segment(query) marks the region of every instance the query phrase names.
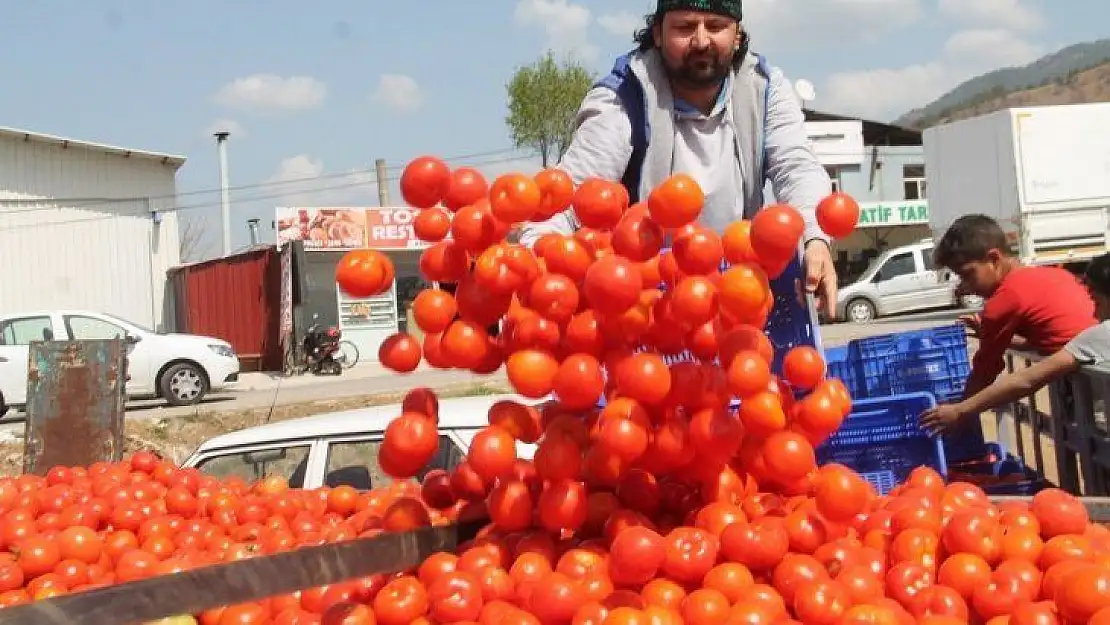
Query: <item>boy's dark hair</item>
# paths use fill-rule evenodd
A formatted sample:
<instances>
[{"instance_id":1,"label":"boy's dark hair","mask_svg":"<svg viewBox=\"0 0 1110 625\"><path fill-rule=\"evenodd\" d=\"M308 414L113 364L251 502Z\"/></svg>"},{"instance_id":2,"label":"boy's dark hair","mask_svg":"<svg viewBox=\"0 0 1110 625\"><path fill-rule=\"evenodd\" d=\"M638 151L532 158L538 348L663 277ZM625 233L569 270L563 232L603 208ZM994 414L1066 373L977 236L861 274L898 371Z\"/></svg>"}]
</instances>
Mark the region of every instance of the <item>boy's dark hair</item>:
<instances>
[{"instance_id":1,"label":"boy's dark hair","mask_svg":"<svg viewBox=\"0 0 1110 625\"><path fill-rule=\"evenodd\" d=\"M1010 255L1010 246L1003 231L997 222L989 216L976 214L961 216L950 226L934 249L934 264L956 271L966 263L985 260L989 251L995 249L1006 255Z\"/></svg>"},{"instance_id":2,"label":"boy's dark hair","mask_svg":"<svg viewBox=\"0 0 1110 625\"><path fill-rule=\"evenodd\" d=\"M1110 297L1110 253L1099 256L1091 261L1085 271L1084 276L1084 281L1096 294L1106 297Z\"/></svg>"}]
</instances>

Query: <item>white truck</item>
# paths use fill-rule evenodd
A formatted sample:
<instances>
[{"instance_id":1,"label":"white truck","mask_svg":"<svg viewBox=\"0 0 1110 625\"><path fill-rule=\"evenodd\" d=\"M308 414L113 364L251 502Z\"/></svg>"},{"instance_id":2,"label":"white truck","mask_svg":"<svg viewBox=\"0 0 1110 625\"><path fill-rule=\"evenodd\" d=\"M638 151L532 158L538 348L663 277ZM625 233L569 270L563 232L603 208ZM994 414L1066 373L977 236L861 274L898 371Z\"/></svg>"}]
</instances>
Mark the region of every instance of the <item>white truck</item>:
<instances>
[{"instance_id":1,"label":"white truck","mask_svg":"<svg viewBox=\"0 0 1110 625\"><path fill-rule=\"evenodd\" d=\"M1060 265L1077 270L1092 258L1110 251L1110 102L1100 103L1013 108L929 128L923 132L931 229L937 240L958 216L976 213L991 216L1001 224L1023 264Z\"/></svg>"}]
</instances>

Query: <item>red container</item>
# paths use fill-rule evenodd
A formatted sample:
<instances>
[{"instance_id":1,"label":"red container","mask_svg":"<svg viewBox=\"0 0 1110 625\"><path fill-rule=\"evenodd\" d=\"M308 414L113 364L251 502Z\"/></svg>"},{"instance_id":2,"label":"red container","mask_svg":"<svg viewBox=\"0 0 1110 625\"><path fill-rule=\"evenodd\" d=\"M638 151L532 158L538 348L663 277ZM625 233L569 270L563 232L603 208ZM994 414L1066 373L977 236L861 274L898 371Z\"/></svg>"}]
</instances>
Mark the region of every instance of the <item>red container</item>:
<instances>
[{"instance_id":1,"label":"red container","mask_svg":"<svg viewBox=\"0 0 1110 625\"><path fill-rule=\"evenodd\" d=\"M238 354L244 371L280 371L283 365L279 339L280 317L280 255L274 247L255 249L235 255L175 268L168 272L173 285L177 328L179 332L216 337L228 341Z\"/></svg>"}]
</instances>

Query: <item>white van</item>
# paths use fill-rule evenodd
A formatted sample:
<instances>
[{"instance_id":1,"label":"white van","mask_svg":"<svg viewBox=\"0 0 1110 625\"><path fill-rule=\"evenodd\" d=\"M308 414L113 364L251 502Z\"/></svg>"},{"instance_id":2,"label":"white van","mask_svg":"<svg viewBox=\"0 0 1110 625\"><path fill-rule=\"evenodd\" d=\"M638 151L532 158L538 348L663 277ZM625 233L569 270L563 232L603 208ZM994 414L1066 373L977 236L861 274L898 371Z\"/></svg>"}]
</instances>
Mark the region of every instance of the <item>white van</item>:
<instances>
[{"instance_id":1,"label":"white van","mask_svg":"<svg viewBox=\"0 0 1110 625\"><path fill-rule=\"evenodd\" d=\"M837 303L837 318L856 323L869 322L881 316L953 307L975 307L981 305L981 299L973 296L963 297L958 293L959 277L947 270L935 268L933 264L933 239L925 239L915 243L887 250L874 259L856 282L840 288Z\"/></svg>"}]
</instances>

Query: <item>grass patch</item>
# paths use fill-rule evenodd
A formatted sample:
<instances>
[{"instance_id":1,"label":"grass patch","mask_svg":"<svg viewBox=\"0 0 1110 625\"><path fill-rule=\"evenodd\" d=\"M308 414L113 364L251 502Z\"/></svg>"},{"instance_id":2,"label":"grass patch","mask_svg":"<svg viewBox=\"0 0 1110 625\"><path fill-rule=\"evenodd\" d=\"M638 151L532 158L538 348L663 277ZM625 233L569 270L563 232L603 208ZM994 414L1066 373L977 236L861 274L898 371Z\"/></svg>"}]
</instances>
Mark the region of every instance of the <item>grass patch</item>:
<instances>
[{"instance_id":1,"label":"grass patch","mask_svg":"<svg viewBox=\"0 0 1110 625\"><path fill-rule=\"evenodd\" d=\"M408 389L397 391L281 405L273 408L265 407L234 410L216 410L192 413L178 417L142 419L126 419L125 424L125 453L148 449L179 464L203 442L218 435L271 422L275 422L321 414L388 404L399 403ZM511 392L507 383L469 383L446 386L435 390L440 398L492 395ZM0 443L0 476L18 475L22 472L23 456L23 442Z\"/></svg>"}]
</instances>

